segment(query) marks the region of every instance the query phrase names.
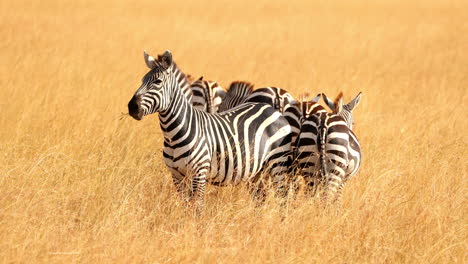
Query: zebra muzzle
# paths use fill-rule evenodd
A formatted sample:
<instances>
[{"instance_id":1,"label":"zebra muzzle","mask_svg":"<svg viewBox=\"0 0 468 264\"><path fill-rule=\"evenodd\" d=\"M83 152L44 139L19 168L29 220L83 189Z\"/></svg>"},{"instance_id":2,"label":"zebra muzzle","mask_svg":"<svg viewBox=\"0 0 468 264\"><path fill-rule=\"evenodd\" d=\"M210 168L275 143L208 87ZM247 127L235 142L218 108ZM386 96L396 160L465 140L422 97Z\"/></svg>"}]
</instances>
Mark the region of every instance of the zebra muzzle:
<instances>
[{"instance_id":1,"label":"zebra muzzle","mask_svg":"<svg viewBox=\"0 0 468 264\"><path fill-rule=\"evenodd\" d=\"M141 96L133 96L131 100L129 101L128 106L129 113L133 118L137 120L141 120L143 116L143 112L141 108Z\"/></svg>"}]
</instances>

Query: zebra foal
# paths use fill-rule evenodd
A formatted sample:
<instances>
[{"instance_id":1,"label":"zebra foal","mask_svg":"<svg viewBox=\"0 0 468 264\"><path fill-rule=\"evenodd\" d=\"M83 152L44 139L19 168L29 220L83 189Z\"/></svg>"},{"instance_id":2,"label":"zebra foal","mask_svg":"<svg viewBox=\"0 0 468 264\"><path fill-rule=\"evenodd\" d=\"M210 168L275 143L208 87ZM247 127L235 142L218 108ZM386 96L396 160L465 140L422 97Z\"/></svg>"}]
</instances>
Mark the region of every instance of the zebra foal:
<instances>
[{"instance_id":1,"label":"zebra foal","mask_svg":"<svg viewBox=\"0 0 468 264\"><path fill-rule=\"evenodd\" d=\"M263 180L271 180L274 184L282 185L285 178L285 174L291 162L289 152L291 141L291 129L286 119L272 107L265 104L247 103L220 114L211 114L194 108L182 91L173 70L174 65L171 52L167 51L157 60L144 52L145 61L150 70L143 78L142 83L128 104L129 113L134 119L141 120L144 116L154 113L159 112L160 126L164 136L164 142L163 155L165 163L171 172L173 180L177 190L182 193L186 190L185 179L190 178L192 182L188 197L190 202L195 203L198 213L203 206L205 187L207 182L217 185L237 184L243 181L252 183L257 188L252 191L262 193ZM260 177L260 173L266 171L265 179Z\"/></svg>"}]
</instances>

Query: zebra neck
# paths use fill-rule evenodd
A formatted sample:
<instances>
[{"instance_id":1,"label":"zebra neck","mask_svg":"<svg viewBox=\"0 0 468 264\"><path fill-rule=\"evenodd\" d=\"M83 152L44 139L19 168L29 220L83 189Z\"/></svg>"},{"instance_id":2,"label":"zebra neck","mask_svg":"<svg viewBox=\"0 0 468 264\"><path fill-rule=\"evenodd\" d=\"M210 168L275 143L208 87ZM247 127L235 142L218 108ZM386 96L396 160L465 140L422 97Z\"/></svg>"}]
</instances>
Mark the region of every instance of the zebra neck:
<instances>
[{"instance_id":1,"label":"zebra neck","mask_svg":"<svg viewBox=\"0 0 468 264\"><path fill-rule=\"evenodd\" d=\"M179 85L179 89L181 89L185 97L186 96L189 100L190 103L192 99L192 91L190 88L190 84L186 76L174 62L173 66L172 67L172 71Z\"/></svg>"},{"instance_id":2,"label":"zebra neck","mask_svg":"<svg viewBox=\"0 0 468 264\"><path fill-rule=\"evenodd\" d=\"M193 126L192 122L191 122L194 116L195 109L192 106L179 87L178 83L176 81L175 87L172 98L168 108L165 112L160 112L159 116L161 128L164 134L165 141L171 143L177 135L181 135L190 130L190 126Z\"/></svg>"}]
</instances>

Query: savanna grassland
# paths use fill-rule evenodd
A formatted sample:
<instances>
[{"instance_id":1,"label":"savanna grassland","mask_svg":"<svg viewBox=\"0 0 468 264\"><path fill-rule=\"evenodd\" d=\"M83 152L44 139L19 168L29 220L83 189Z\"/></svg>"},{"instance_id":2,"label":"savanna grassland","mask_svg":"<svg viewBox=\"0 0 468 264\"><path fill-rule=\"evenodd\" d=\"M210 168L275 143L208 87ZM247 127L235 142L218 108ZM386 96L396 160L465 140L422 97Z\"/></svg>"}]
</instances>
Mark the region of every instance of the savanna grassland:
<instances>
[{"instance_id":1,"label":"savanna grassland","mask_svg":"<svg viewBox=\"0 0 468 264\"><path fill-rule=\"evenodd\" d=\"M153 263L468 263L467 149L468 113L468 1L359 1L125 1L53 1L0 0L0 261L4 263L58 262ZM162 139L156 114L137 122L127 115L127 104L147 70L142 55L144 49L154 55L169 49L182 70L196 77L202 75L225 86L234 80L249 80L258 87L274 85L288 89L295 95L323 92L332 97L342 90L348 100L363 91L361 103L355 111L355 130L363 147L363 163L359 174L346 186L342 204L324 209L302 195L283 211L273 199L256 209L246 189L209 187L204 214L199 218L193 217L176 194L169 172L162 161Z\"/></svg>"}]
</instances>

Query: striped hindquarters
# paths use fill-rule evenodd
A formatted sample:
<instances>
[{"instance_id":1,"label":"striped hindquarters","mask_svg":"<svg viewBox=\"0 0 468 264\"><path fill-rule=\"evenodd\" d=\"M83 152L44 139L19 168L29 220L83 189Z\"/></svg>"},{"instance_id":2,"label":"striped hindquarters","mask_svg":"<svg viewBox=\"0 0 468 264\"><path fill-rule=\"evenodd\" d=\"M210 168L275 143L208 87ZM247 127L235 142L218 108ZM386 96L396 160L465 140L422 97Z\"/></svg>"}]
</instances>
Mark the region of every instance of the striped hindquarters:
<instances>
[{"instance_id":1,"label":"striped hindquarters","mask_svg":"<svg viewBox=\"0 0 468 264\"><path fill-rule=\"evenodd\" d=\"M310 188L319 182L323 183L325 187L325 195L332 200L336 199L347 180L357 172L360 164L360 148L359 143L353 132L349 128L343 118L338 115L324 112L310 115L303 123L297 144L297 151L296 162L307 182Z\"/></svg>"}]
</instances>

